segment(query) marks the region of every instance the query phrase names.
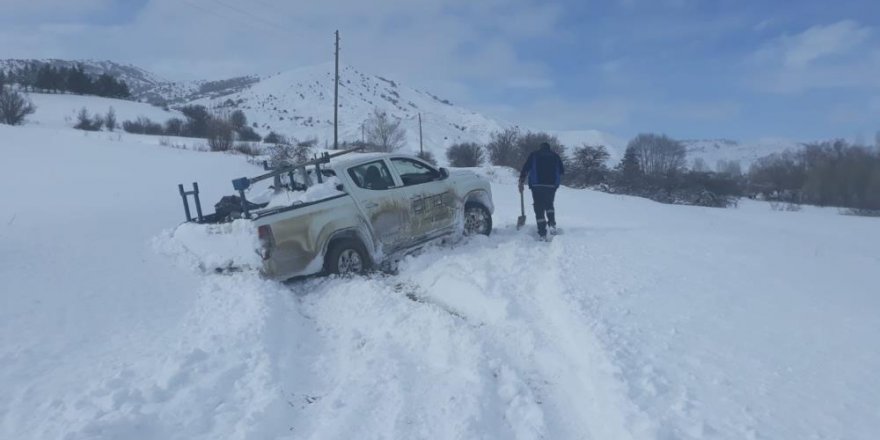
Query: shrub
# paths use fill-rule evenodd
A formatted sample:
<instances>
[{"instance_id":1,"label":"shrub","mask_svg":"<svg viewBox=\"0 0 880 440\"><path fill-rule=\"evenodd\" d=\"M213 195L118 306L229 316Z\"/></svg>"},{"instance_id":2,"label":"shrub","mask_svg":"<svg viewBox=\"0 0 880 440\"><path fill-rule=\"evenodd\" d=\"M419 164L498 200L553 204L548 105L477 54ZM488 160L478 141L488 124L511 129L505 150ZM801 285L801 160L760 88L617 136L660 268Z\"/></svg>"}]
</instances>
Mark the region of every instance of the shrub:
<instances>
[{"instance_id":1,"label":"shrub","mask_svg":"<svg viewBox=\"0 0 880 440\"><path fill-rule=\"evenodd\" d=\"M237 152L250 157L259 156L262 152L258 145L248 142L243 142L235 144L234 149Z\"/></svg>"},{"instance_id":2,"label":"shrub","mask_svg":"<svg viewBox=\"0 0 880 440\"><path fill-rule=\"evenodd\" d=\"M239 140L249 142L261 142L262 138L254 129L248 126L242 126L236 130Z\"/></svg>"},{"instance_id":3,"label":"shrub","mask_svg":"<svg viewBox=\"0 0 880 440\"><path fill-rule=\"evenodd\" d=\"M284 136L277 133L273 131L269 131L271 132L263 139L263 142L273 144L289 144L288 139Z\"/></svg>"},{"instance_id":4,"label":"shrub","mask_svg":"<svg viewBox=\"0 0 880 440\"><path fill-rule=\"evenodd\" d=\"M103 125L103 121L99 115L95 115L94 117L90 117L86 108L83 107L77 114L77 122L73 128L88 131L99 131Z\"/></svg>"},{"instance_id":5,"label":"shrub","mask_svg":"<svg viewBox=\"0 0 880 440\"><path fill-rule=\"evenodd\" d=\"M164 134L171 136L181 136L183 133L185 123L182 119L176 118L171 118L166 121L164 128Z\"/></svg>"},{"instance_id":6,"label":"shrub","mask_svg":"<svg viewBox=\"0 0 880 440\"><path fill-rule=\"evenodd\" d=\"M31 101L21 94L14 90L8 90L4 87L0 87L0 123L11 125L19 125L24 122L26 116L34 113L36 108Z\"/></svg>"},{"instance_id":7,"label":"shrub","mask_svg":"<svg viewBox=\"0 0 880 440\"><path fill-rule=\"evenodd\" d=\"M429 151L423 151L416 154L417 157L430 164L436 166L437 162L433 154Z\"/></svg>"},{"instance_id":8,"label":"shrub","mask_svg":"<svg viewBox=\"0 0 880 440\"><path fill-rule=\"evenodd\" d=\"M453 145L446 150L446 155L451 167L476 167L481 166L485 162L483 150L482 150L481 146L475 143L462 143Z\"/></svg>"},{"instance_id":9,"label":"shrub","mask_svg":"<svg viewBox=\"0 0 880 440\"><path fill-rule=\"evenodd\" d=\"M122 125L123 130L129 133L137 134L158 135L165 134L161 124L154 122L147 118L142 116L133 121L124 121Z\"/></svg>"},{"instance_id":10,"label":"shrub","mask_svg":"<svg viewBox=\"0 0 880 440\"><path fill-rule=\"evenodd\" d=\"M114 131L118 126L117 120L114 108L110 107L107 113L104 118L104 124L108 131Z\"/></svg>"}]
</instances>

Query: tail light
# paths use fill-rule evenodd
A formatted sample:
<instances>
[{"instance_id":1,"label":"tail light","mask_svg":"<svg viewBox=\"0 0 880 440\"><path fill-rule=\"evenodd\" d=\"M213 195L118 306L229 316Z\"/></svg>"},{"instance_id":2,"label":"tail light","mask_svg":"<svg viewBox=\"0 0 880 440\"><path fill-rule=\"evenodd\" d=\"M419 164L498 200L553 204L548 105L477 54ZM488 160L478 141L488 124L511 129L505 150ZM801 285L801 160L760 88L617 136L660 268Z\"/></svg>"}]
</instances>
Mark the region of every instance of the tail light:
<instances>
[{"instance_id":1,"label":"tail light","mask_svg":"<svg viewBox=\"0 0 880 440\"><path fill-rule=\"evenodd\" d=\"M263 260L269 259L271 255L271 251L275 244L274 237L270 226L268 225L258 226L258 237L261 245L260 254Z\"/></svg>"}]
</instances>

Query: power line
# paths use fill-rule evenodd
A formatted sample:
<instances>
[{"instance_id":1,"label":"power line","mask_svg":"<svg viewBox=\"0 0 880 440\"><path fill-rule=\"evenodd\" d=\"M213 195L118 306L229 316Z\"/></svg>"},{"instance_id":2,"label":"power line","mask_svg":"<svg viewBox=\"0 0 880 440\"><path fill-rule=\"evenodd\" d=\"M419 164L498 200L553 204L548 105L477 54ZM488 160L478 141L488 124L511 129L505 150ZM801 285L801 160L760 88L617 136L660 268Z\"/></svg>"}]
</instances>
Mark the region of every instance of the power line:
<instances>
[{"instance_id":1,"label":"power line","mask_svg":"<svg viewBox=\"0 0 880 440\"><path fill-rule=\"evenodd\" d=\"M288 37L287 31L281 29L274 25L268 28L265 26L258 25L251 21L244 20L226 15L220 13L216 10L197 3L192 0L183 0L183 2L193 8L220 18L235 24L239 24L244 23L255 29L263 31L270 31L280 36Z\"/></svg>"},{"instance_id":2,"label":"power line","mask_svg":"<svg viewBox=\"0 0 880 440\"><path fill-rule=\"evenodd\" d=\"M266 19L262 17L252 13L250 11L231 5L220 0L214 0L214 2L220 5L225 7L230 10L238 13L244 16L246 16L263 23L282 32L286 33L290 32L288 30L277 23Z\"/></svg>"}]
</instances>

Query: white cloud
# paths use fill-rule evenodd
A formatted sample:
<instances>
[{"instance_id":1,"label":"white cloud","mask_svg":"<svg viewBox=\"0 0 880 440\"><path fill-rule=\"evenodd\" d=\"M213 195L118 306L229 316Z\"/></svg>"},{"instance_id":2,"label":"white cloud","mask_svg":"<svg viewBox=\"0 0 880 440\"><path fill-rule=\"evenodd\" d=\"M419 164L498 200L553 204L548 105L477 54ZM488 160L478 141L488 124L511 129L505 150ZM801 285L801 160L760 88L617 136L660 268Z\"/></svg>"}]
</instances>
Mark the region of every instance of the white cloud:
<instances>
[{"instance_id":1,"label":"white cloud","mask_svg":"<svg viewBox=\"0 0 880 440\"><path fill-rule=\"evenodd\" d=\"M805 67L813 61L823 57L844 54L856 48L870 36L871 32L870 28L864 27L853 21L845 20L826 26L816 26L792 37L783 37L780 44L785 65L794 68Z\"/></svg>"},{"instance_id":2,"label":"white cloud","mask_svg":"<svg viewBox=\"0 0 880 440\"><path fill-rule=\"evenodd\" d=\"M849 87L854 88L867 87L871 88L880 87L880 45L874 37L873 29L850 20L846 20L828 25L817 25L795 35L784 35L769 42L753 53L749 61L753 74L749 81L760 90L778 93L798 93L812 89Z\"/></svg>"},{"instance_id":3,"label":"white cloud","mask_svg":"<svg viewBox=\"0 0 880 440\"><path fill-rule=\"evenodd\" d=\"M560 15L559 8L538 0L449 0L438 2L399 0L329 0L302 2L275 0L150 0L129 23L112 26L82 26L78 29L48 28L44 26L7 26L0 29L0 57L49 57L110 59L137 64L171 79L215 78L252 73L265 73L332 61L334 29L341 30L342 62L423 88L439 84L444 88L431 91L460 101L469 95L460 86L471 81L494 81L496 85L516 88L552 86L544 65L522 57L514 48L522 41L547 37L555 32ZM84 0L84 4L96 7L106 0ZM47 4L68 2L46 0Z\"/></svg>"}]
</instances>

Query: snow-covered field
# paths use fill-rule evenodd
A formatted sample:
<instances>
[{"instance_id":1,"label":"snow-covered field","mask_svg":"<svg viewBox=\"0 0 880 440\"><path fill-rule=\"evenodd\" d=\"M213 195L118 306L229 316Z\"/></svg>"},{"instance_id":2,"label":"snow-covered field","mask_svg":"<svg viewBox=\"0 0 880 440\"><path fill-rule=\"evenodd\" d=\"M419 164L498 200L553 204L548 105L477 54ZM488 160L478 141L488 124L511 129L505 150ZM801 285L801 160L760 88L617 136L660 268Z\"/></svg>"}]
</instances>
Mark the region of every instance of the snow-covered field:
<instances>
[{"instance_id":1,"label":"snow-covered field","mask_svg":"<svg viewBox=\"0 0 880 440\"><path fill-rule=\"evenodd\" d=\"M114 109L119 127L117 131L122 132L121 126L123 122L129 120L133 121L140 117L145 117L161 124L171 118L185 118L179 111L171 110L167 111L149 104L125 100L90 96L81 96L57 94L28 93L28 98L36 105L36 111L30 119L32 125L37 125L48 128L72 128L77 122L77 115L84 107L90 116L96 115L105 116L111 107Z\"/></svg>"},{"instance_id":2,"label":"snow-covered field","mask_svg":"<svg viewBox=\"0 0 880 440\"><path fill-rule=\"evenodd\" d=\"M875 283L880 260L879 220L838 215L835 210L772 211L765 203L747 202L728 210L663 205L641 199L565 189L558 194L558 217L566 232L551 243L537 243L528 232L512 229L520 206L511 177L494 174L495 233L448 247L431 249L402 263L398 275L350 279L312 279L284 284L263 280L250 271L223 275L204 272L168 240L183 215L176 184L199 181L206 207L231 189L230 179L258 171L238 156L162 148L146 137L31 127L2 127L0 233L0 439L331 439L372 438L513 439L876 439L880 430L880 297Z\"/></svg>"}]
</instances>

